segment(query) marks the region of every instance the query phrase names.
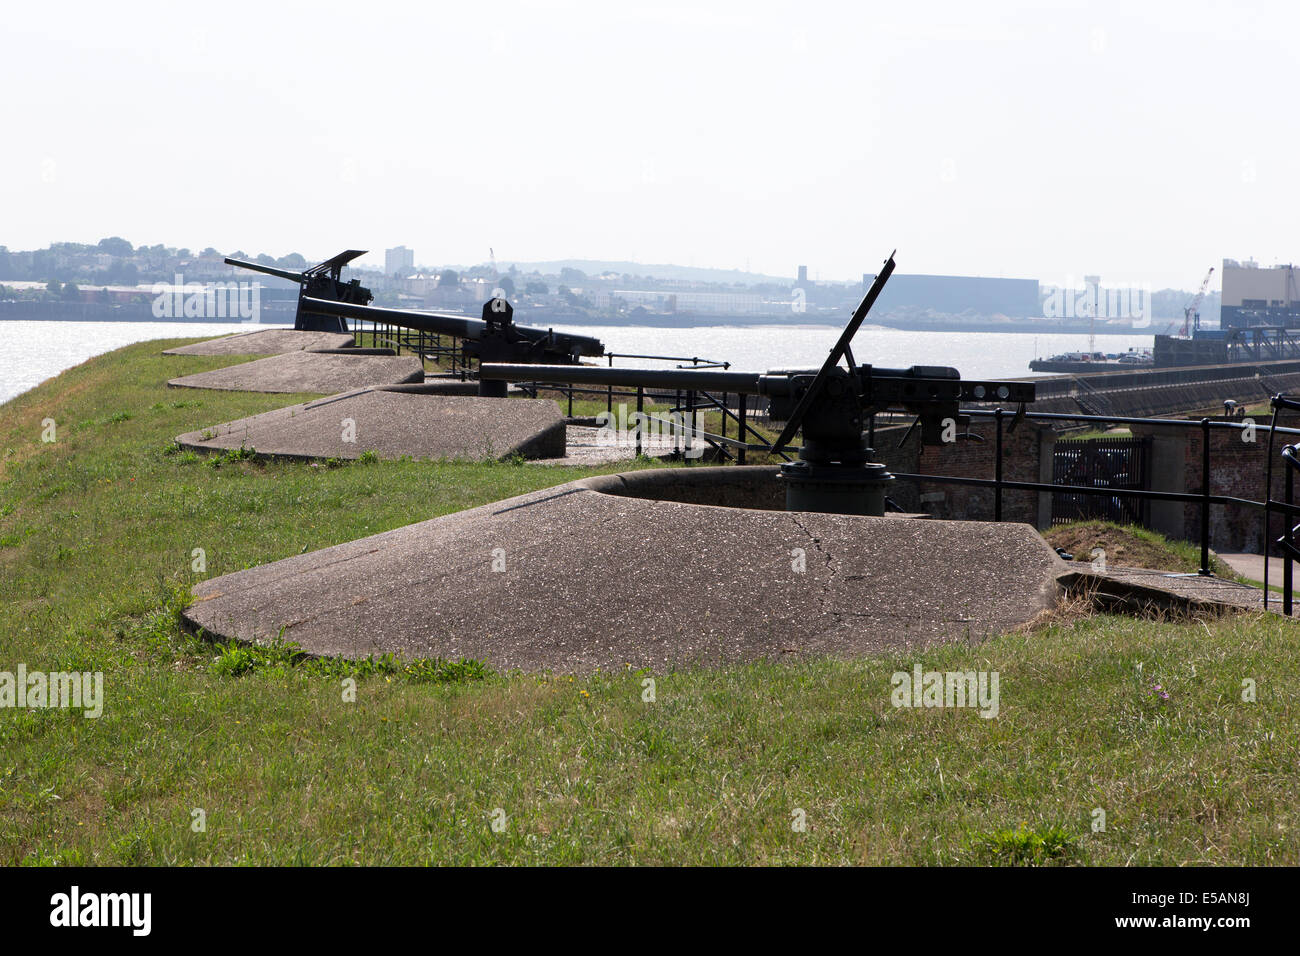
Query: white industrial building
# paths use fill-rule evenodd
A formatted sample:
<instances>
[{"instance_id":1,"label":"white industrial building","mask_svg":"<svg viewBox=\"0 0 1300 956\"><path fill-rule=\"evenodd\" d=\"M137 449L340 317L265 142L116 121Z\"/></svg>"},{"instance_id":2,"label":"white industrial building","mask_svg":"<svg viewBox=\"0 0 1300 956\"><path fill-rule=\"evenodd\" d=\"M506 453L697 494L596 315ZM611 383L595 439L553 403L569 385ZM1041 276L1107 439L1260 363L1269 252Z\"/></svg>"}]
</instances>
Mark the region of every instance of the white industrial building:
<instances>
[{"instance_id":1,"label":"white industrial building","mask_svg":"<svg viewBox=\"0 0 1300 956\"><path fill-rule=\"evenodd\" d=\"M1300 287L1295 266L1288 264L1263 269L1253 260L1238 261L1226 258L1223 262L1222 285L1221 327L1277 326L1300 327Z\"/></svg>"}]
</instances>

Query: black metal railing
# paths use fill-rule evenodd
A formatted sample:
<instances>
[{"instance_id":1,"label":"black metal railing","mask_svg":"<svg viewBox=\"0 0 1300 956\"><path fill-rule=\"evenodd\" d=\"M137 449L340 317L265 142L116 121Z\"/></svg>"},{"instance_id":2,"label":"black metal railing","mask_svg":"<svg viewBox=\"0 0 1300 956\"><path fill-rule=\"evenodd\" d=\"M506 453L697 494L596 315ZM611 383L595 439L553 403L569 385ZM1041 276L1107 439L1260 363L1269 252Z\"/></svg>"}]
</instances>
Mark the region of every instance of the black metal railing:
<instances>
[{"instance_id":1,"label":"black metal railing","mask_svg":"<svg viewBox=\"0 0 1300 956\"><path fill-rule=\"evenodd\" d=\"M723 393L720 398L708 392L696 390L661 390L642 386L622 388L613 385L602 388L583 387L570 383L520 382L519 387L535 397L542 391L553 392L567 399L567 416L572 419L574 396L602 396L606 398L606 412L613 414L615 397L635 399L637 415L634 436L635 454L640 457L644 449L644 426L650 424L668 427L673 440L673 451L691 460L694 440L698 437L710 446L718 459L746 464L746 452L752 447L742 439L748 434L762 442L767 439L749 423L750 413L762 404L757 397L738 393ZM675 368L693 370L730 369L730 363L694 356L689 357L651 354L610 352L606 354L609 367L614 367L614 359L677 363ZM671 395L672 402L666 413L682 415L689 414L689 423L648 415L644 412L646 397L666 401ZM697 414L715 410L721 413L721 436L699 429ZM735 423L738 440L727 435L729 421ZM737 410L732 409L731 398L736 400Z\"/></svg>"},{"instance_id":2,"label":"black metal railing","mask_svg":"<svg viewBox=\"0 0 1300 956\"><path fill-rule=\"evenodd\" d=\"M472 360L465 354L463 342L453 337L372 320L353 318L351 322L351 330L356 346L385 347L392 348L399 355L406 351L424 360L433 362L446 374L467 379L473 368Z\"/></svg>"},{"instance_id":3,"label":"black metal railing","mask_svg":"<svg viewBox=\"0 0 1300 956\"><path fill-rule=\"evenodd\" d=\"M1270 429L1265 505L1264 603L1267 608L1269 588L1269 543L1276 543L1282 552L1283 563L1282 610L1287 617L1293 615L1293 563L1300 555L1296 542L1300 526L1292 523L1300 514L1300 507L1296 506L1294 499L1295 473L1300 467L1300 447L1293 443L1283 447L1281 457L1287 467L1284 485L1284 500L1279 502L1272 498L1273 444L1274 432L1295 433L1285 429ZM1300 411L1300 401L1278 393L1269 401L1272 414L1271 424L1275 424L1279 410ZM1275 511L1283 515L1286 520L1283 536L1271 542L1271 517Z\"/></svg>"},{"instance_id":4,"label":"black metal railing","mask_svg":"<svg viewBox=\"0 0 1300 956\"><path fill-rule=\"evenodd\" d=\"M1269 542L1269 519L1274 511L1300 519L1300 506L1294 502L1294 477L1300 466L1300 442L1283 448L1282 456L1288 467L1285 502L1271 499L1272 445L1275 435L1300 436L1300 429L1277 426L1277 409L1300 410L1300 400L1279 395L1272 398L1273 417L1267 426L1250 420L1179 419L1061 413L1010 412L1003 408L963 408L961 415L995 420L993 478L981 478L915 473L892 472L896 480L986 488L994 493L994 521L1003 521L1003 497L1007 490L1078 496L1129 498L1145 502L1158 501L1198 504L1200 558L1199 575L1211 577L1211 507L1236 506L1264 511L1264 539ZM1004 438L1007 417L1014 421L1028 420L1090 424L1128 424L1166 426L1197 430L1200 434L1200 488L1193 492L1159 491L1127 487L1106 487L1011 480L1004 477ZM1211 435L1217 430L1243 431L1249 428L1269 433L1268 465L1263 501L1211 493L1213 468ZM1292 560L1300 560L1300 523L1274 542L1284 551L1284 576L1283 613L1291 615ZM771 446L697 432L696 436L753 452L770 452ZM1269 549L1266 543L1263 603L1266 610L1269 605L1268 566Z\"/></svg>"},{"instance_id":5,"label":"black metal railing","mask_svg":"<svg viewBox=\"0 0 1300 956\"><path fill-rule=\"evenodd\" d=\"M637 417L634 432L635 453L639 458L644 448L644 430L646 425L655 425L668 429L673 439L673 452L685 455L690 461L695 439L709 445L718 459L745 464L747 451L767 448L767 438L753 427L752 418L764 406L758 396L729 392L718 395L700 390L684 390L664 391L642 386L621 388L614 386L599 388L557 383L521 382L518 387L535 397L544 391L553 392L567 399L567 416L572 419L574 397L606 397L606 411L613 415L615 398L634 399ZM670 402L665 414L689 415L689 421L668 419L645 413L646 398ZM698 413L719 411L721 435L706 431L699 426ZM737 438L728 435L729 423L734 423ZM746 442L747 437L757 438L757 443ZM788 454L778 453L785 460L790 460ZM666 358L670 361L684 361L676 358Z\"/></svg>"},{"instance_id":6,"label":"black metal railing","mask_svg":"<svg viewBox=\"0 0 1300 956\"><path fill-rule=\"evenodd\" d=\"M1270 443L1275 433L1300 435L1300 429L1276 426L1276 413L1268 426L1245 420L1226 421L1208 419L1169 419L1025 412L1022 417L1029 420L1156 425L1199 430L1201 448L1200 489L1196 492L1153 491L1144 489L1053 484L1007 480L1002 477L1002 434L1005 409L970 409L963 412L972 416L995 418L997 425L996 473L993 480L945 476L896 474L897 478L931 482L993 487L995 497L995 520L1001 520L1003 492L1015 490L1060 494L1130 498L1148 501L1174 501L1199 505L1200 576L1212 576L1210 553L1210 507L1232 505L1266 511L1265 536L1266 540L1269 488L1267 484L1263 501L1211 494L1212 470L1211 434L1217 429L1241 432L1246 429L1269 431ZM1268 586L1264 590L1264 605L1268 603Z\"/></svg>"}]
</instances>

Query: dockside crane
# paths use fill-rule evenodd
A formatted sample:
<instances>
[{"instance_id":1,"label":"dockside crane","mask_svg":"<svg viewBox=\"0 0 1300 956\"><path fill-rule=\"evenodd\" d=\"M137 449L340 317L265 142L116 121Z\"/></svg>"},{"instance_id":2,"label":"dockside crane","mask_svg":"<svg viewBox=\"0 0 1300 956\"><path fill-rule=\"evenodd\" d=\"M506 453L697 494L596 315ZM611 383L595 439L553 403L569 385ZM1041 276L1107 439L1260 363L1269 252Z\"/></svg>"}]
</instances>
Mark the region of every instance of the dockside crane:
<instances>
[{"instance_id":1,"label":"dockside crane","mask_svg":"<svg viewBox=\"0 0 1300 956\"><path fill-rule=\"evenodd\" d=\"M1207 291L1208 286L1215 268L1211 267L1205 276L1196 295L1184 308L1185 318L1180 333L1180 337L1187 337L1190 329L1194 331L1199 331L1200 316L1199 309Z\"/></svg>"}]
</instances>

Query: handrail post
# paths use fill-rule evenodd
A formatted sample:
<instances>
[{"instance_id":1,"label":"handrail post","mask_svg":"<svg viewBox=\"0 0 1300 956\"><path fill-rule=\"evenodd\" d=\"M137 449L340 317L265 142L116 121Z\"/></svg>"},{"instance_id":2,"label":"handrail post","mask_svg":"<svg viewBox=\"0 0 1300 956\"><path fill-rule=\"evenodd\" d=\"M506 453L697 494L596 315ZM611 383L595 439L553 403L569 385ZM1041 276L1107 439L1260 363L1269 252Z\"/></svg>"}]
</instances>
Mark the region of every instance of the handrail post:
<instances>
[{"instance_id":1,"label":"handrail post","mask_svg":"<svg viewBox=\"0 0 1300 956\"><path fill-rule=\"evenodd\" d=\"M1267 612L1269 601L1269 559L1273 544L1271 537L1271 486L1274 458L1274 446L1277 422L1278 399L1281 392L1271 398L1270 403L1271 416L1270 418L1268 446L1266 456L1266 470L1264 504L1265 509L1261 551L1264 557L1263 592L1263 609Z\"/></svg>"},{"instance_id":2,"label":"handrail post","mask_svg":"<svg viewBox=\"0 0 1300 956\"><path fill-rule=\"evenodd\" d=\"M1003 409L1000 405L996 410L995 418L996 424L995 477L995 522L1001 522L1003 513L1003 490L1002 486L1003 476Z\"/></svg>"},{"instance_id":3,"label":"handrail post","mask_svg":"<svg viewBox=\"0 0 1300 956\"><path fill-rule=\"evenodd\" d=\"M1292 558L1293 536L1294 528L1293 524L1294 516L1288 508L1285 536L1286 545L1283 549L1283 613L1287 616L1292 616L1292 587L1293 573ZM1287 461L1286 476L1285 499L1288 505L1293 505L1294 473L1294 467L1291 462Z\"/></svg>"},{"instance_id":4,"label":"handrail post","mask_svg":"<svg viewBox=\"0 0 1300 956\"><path fill-rule=\"evenodd\" d=\"M675 456L678 451L678 423L681 418L681 410L682 402L681 389L675 390L674 405L674 412L672 429L673 433L673 452Z\"/></svg>"},{"instance_id":5,"label":"handrail post","mask_svg":"<svg viewBox=\"0 0 1300 956\"><path fill-rule=\"evenodd\" d=\"M636 396L637 408L636 441L636 456L639 460L642 454L642 434L644 415L643 416L644 400L644 386L637 386Z\"/></svg>"},{"instance_id":6,"label":"handrail post","mask_svg":"<svg viewBox=\"0 0 1300 956\"><path fill-rule=\"evenodd\" d=\"M695 432L696 428L696 413L695 409L696 401L696 392L692 389L687 392L687 401L690 407L690 421L689 428L686 434L685 439L686 464L690 464L691 458L691 452L693 452Z\"/></svg>"},{"instance_id":7,"label":"handrail post","mask_svg":"<svg viewBox=\"0 0 1300 956\"><path fill-rule=\"evenodd\" d=\"M746 429L746 424L748 397L748 394L739 394L738 398L740 402L738 421L738 438L743 442L747 442ZM739 447L738 458L738 462L741 466L746 464L746 447Z\"/></svg>"},{"instance_id":8,"label":"handrail post","mask_svg":"<svg viewBox=\"0 0 1300 956\"><path fill-rule=\"evenodd\" d=\"M1197 573L1206 577L1211 574L1209 552L1210 528L1210 482L1211 478L1210 435L1210 418L1201 419L1202 445L1202 474L1201 513L1201 566Z\"/></svg>"}]
</instances>

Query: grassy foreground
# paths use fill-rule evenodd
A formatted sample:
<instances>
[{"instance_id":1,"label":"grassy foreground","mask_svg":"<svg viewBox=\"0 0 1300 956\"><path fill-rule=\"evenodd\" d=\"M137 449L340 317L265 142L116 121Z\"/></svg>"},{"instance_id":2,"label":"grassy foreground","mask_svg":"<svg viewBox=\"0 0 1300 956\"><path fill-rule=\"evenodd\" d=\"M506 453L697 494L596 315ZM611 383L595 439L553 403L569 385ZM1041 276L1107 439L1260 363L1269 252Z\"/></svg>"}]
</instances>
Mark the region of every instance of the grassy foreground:
<instances>
[{"instance_id":1,"label":"grassy foreground","mask_svg":"<svg viewBox=\"0 0 1300 956\"><path fill-rule=\"evenodd\" d=\"M391 462L326 467L196 459L166 450L174 434L286 404L290 398L165 389L166 378L229 363L229 359L160 356L157 342L128 347L72 370L0 408L0 670L103 670L106 703L98 720L69 711L0 709L0 864L385 863L1294 863L1300 860L1300 738L1296 705L1297 631L1287 622L1250 615L1187 624L1095 617L901 658L569 677L496 673L473 662L296 663L291 650L220 649L180 634L174 622L188 584L196 580L594 473L506 464ZM1000 715L985 720L973 709L894 709L891 673L924 670L996 670L1000 675ZM57 421L57 441L40 442L45 418ZM206 573L191 571L192 550L205 549ZM1258 699L1242 700L1245 680L1253 681Z\"/></svg>"}]
</instances>

